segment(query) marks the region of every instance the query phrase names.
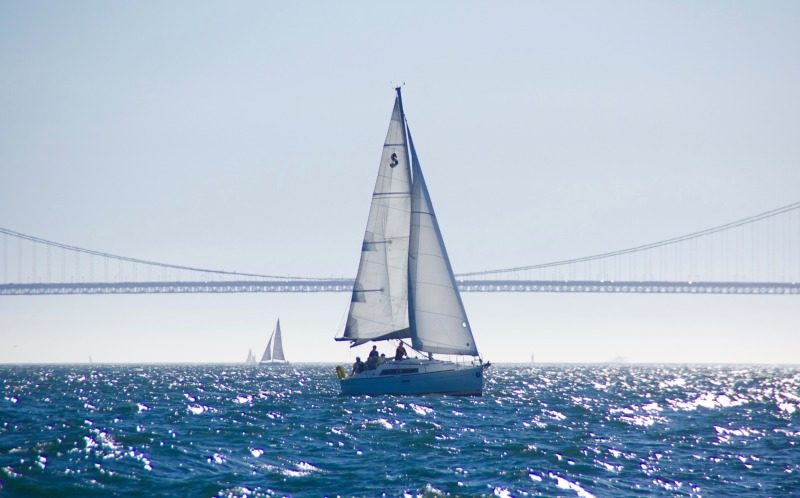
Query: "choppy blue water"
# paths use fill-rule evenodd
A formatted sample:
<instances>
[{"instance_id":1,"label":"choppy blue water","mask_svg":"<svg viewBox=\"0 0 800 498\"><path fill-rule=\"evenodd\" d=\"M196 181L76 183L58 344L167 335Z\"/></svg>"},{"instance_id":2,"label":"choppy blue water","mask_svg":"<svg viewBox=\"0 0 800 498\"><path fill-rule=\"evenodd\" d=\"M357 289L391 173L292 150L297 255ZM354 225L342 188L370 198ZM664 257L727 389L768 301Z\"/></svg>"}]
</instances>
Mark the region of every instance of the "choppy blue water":
<instances>
[{"instance_id":1,"label":"choppy blue water","mask_svg":"<svg viewBox=\"0 0 800 498\"><path fill-rule=\"evenodd\" d=\"M708 496L800 496L800 368L677 366L502 366L489 369L484 397L340 397L332 365L298 365L281 371L235 366L0 366L0 496L336 496Z\"/></svg>"}]
</instances>

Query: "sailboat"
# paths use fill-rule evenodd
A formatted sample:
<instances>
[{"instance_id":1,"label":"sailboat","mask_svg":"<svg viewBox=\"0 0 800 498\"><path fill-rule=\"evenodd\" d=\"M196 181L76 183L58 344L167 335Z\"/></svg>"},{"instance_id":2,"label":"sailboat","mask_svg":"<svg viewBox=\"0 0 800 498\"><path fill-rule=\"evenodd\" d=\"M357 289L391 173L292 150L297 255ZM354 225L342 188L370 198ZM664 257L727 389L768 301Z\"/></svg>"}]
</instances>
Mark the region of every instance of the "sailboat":
<instances>
[{"instance_id":1,"label":"sailboat","mask_svg":"<svg viewBox=\"0 0 800 498\"><path fill-rule=\"evenodd\" d=\"M249 365L253 365L257 364L255 356L253 353L252 349L248 349L248 354L246 360L246 364Z\"/></svg>"},{"instance_id":2,"label":"sailboat","mask_svg":"<svg viewBox=\"0 0 800 498\"><path fill-rule=\"evenodd\" d=\"M337 368L342 395L419 394L482 395L483 371L487 366L480 358L446 250L403 109L401 91L398 87L384 146L362 246L359 267L354 284L346 325L339 341L351 341L351 347L371 341L378 342L397 340L410 342L410 348L426 356L385 361L377 366L348 376L342 367ZM454 355L466 361L455 362L434 358L434 354Z\"/></svg>"},{"instance_id":3,"label":"sailboat","mask_svg":"<svg viewBox=\"0 0 800 498\"><path fill-rule=\"evenodd\" d=\"M281 335L280 320L278 319L275 329L270 337L266 348L258 365L271 365L288 364L285 358L283 348Z\"/></svg>"}]
</instances>

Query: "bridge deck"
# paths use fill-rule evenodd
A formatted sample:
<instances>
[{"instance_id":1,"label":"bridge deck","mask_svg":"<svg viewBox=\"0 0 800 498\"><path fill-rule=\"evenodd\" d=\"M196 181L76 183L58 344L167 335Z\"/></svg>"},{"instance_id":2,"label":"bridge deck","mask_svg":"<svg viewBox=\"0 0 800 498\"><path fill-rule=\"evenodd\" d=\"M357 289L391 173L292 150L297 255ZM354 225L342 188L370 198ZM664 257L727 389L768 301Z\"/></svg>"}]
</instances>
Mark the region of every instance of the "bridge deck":
<instances>
[{"instance_id":1,"label":"bridge deck","mask_svg":"<svg viewBox=\"0 0 800 498\"><path fill-rule=\"evenodd\" d=\"M269 281L265 280L245 281L200 281L96 283L62 283L0 284L0 295L57 295L80 294L150 294L173 293L246 293L269 292L285 293L308 292L351 292L353 279L329 279L325 280ZM679 282L655 281L582 281L501 280L459 280L458 285L462 292L528 292L573 293L640 293L669 294L743 294L800 295L800 283L764 282Z\"/></svg>"}]
</instances>

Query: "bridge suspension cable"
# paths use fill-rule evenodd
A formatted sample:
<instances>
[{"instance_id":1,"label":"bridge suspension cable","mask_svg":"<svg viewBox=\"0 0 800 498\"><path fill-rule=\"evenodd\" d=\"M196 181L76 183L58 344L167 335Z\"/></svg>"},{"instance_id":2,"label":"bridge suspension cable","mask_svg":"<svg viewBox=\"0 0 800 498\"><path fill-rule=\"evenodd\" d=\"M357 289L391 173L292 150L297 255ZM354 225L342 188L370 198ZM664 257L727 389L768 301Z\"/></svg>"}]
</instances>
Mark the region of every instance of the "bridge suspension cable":
<instances>
[{"instance_id":1,"label":"bridge suspension cable","mask_svg":"<svg viewBox=\"0 0 800 498\"><path fill-rule=\"evenodd\" d=\"M684 235L620 250L540 264L456 274L462 290L482 292L648 292L800 294L800 201L728 223ZM345 292L352 289L352 279L274 275L203 268L129 257L56 242L0 227L0 267L3 279L0 283L0 295L208 292ZM102 272L103 278L95 278L95 270ZM16 239L17 244L9 244L9 239ZM186 278L185 271L196 275Z\"/></svg>"},{"instance_id":2,"label":"bridge suspension cable","mask_svg":"<svg viewBox=\"0 0 800 498\"><path fill-rule=\"evenodd\" d=\"M792 211L800 209L800 201L777 208L721 225L669 239L614 251L576 258L532 265L498 269L477 271L457 274L456 277L470 277L542 269L598 260L640 252L699 238L730 229L753 223Z\"/></svg>"},{"instance_id":3,"label":"bridge suspension cable","mask_svg":"<svg viewBox=\"0 0 800 498\"><path fill-rule=\"evenodd\" d=\"M123 256L105 252L88 249L52 241L0 227L0 233L47 246L84 254L127 262L177 270L182 270L221 275L274 279L309 280L319 280L319 277L282 276L210 269L165 263Z\"/></svg>"}]
</instances>

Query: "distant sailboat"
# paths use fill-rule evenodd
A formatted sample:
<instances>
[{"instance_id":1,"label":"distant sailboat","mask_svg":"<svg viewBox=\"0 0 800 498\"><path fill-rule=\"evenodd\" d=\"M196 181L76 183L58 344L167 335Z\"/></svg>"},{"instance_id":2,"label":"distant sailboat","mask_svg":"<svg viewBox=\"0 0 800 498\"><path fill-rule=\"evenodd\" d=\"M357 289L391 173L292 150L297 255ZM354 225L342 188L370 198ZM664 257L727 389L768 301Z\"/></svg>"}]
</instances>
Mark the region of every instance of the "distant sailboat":
<instances>
[{"instance_id":1,"label":"distant sailboat","mask_svg":"<svg viewBox=\"0 0 800 498\"><path fill-rule=\"evenodd\" d=\"M360 263L353 289L349 312L343 335L335 340L350 341L353 346L372 341L410 339L412 349L426 353L428 357L386 361L373 369L347 376L342 367L337 368L342 394L430 394L482 395L484 364L480 358L457 286L403 110L400 88L396 88L397 94L386 138L361 251ZM433 354L472 356L467 362L459 363L434 359Z\"/></svg>"},{"instance_id":2,"label":"distant sailboat","mask_svg":"<svg viewBox=\"0 0 800 498\"><path fill-rule=\"evenodd\" d=\"M279 318L275 329L270 337L266 348L259 363L261 365L265 365L286 364L288 363L285 358L283 348Z\"/></svg>"},{"instance_id":3,"label":"distant sailboat","mask_svg":"<svg viewBox=\"0 0 800 498\"><path fill-rule=\"evenodd\" d=\"M252 350L253 349L248 349L248 354L246 360L246 364L249 365L255 365L257 362Z\"/></svg>"}]
</instances>

